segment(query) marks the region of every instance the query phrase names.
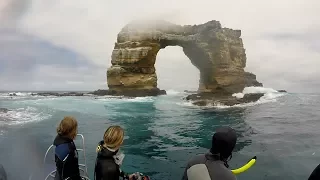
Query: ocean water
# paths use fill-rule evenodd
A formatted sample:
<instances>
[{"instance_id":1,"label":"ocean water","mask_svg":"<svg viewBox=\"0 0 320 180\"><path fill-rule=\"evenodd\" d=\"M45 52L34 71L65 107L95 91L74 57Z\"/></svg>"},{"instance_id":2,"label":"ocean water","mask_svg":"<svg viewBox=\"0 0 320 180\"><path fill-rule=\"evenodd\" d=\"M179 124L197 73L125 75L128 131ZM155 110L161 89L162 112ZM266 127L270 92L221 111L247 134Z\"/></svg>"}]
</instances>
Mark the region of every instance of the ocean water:
<instances>
[{"instance_id":1,"label":"ocean water","mask_svg":"<svg viewBox=\"0 0 320 180\"><path fill-rule=\"evenodd\" d=\"M96 156L95 149L97 144L102 138L104 132L109 125L121 125L125 130L125 138L124 145L121 149L126 155L122 169L127 172L142 172L150 176L152 180L181 180L184 168L189 158L197 154L206 152L211 145L211 137L217 127L224 126L231 126L237 131L238 141L229 165L232 169L242 166L253 156L257 156L257 163L247 171L237 176L239 180L300 180L307 179L311 172L320 162L320 94L307 94L279 93L271 89L263 88L249 88L244 92L267 92L258 102L230 107L218 105L207 107L197 107L181 99L188 94L169 90L166 96L125 99L119 99L107 96L97 98L92 96L80 97L33 97L28 93L19 93L13 99L5 92L0 94L0 106L13 110L11 112L0 114L0 162L7 171L9 180L20 179L27 179L32 172L39 172L45 151L51 144L56 134L55 129L59 121L65 116L70 115L76 117L79 123L79 133L84 134L88 169L91 179L93 179L93 170ZM76 142L79 148L81 144L79 138ZM52 164L52 158L47 163ZM234 96L241 97L242 93Z\"/></svg>"}]
</instances>

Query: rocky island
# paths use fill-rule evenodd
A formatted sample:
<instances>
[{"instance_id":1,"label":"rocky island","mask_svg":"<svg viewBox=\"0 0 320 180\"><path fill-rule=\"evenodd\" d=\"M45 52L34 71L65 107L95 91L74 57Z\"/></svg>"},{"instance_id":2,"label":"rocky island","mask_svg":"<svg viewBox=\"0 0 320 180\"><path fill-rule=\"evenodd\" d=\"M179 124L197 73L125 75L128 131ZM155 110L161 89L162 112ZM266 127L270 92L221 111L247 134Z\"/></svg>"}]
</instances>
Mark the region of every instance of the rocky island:
<instances>
[{"instance_id":1,"label":"rocky island","mask_svg":"<svg viewBox=\"0 0 320 180\"><path fill-rule=\"evenodd\" d=\"M184 91L193 94L188 95L184 100L190 100L196 105L204 106L217 103L231 106L236 104L252 102L256 101L265 94L261 93L251 94L246 94L241 98L233 96L233 94L242 92L245 87L254 86L262 86L262 84L256 80L256 75L245 71L246 63L246 55L241 36L241 31L222 27L219 21L214 20L203 24L197 25L186 25L182 26L163 21L134 21L126 25L119 33L112 53L111 60L112 65L107 71L107 81L109 89L104 91L100 89L93 92L87 93L72 92L64 93L47 92L34 94L42 96L83 96L89 94L99 96L110 95L114 96L129 97L154 96L166 94L165 90L160 90L157 86L157 76L155 66L157 54L160 50L168 46L180 46L193 65L199 69L200 73L200 77L198 91L194 92L188 91Z\"/></svg>"},{"instance_id":2,"label":"rocky island","mask_svg":"<svg viewBox=\"0 0 320 180\"><path fill-rule=\"evenodd\" d=\"M252 86L262 86L262 83L258 82L255 75L244 71L246 64L246 55L241 36L241 31L222 27L219 21L214 20L203 24L197 25L188 25L182 26L163 21L134 21L125 26L118 35L111 58L112 65L107 71L107 81L109 89L104 91L104 94L111 95L138 96L152 96L165 94L165 91L158 89L156 71L154 66L156 61L157 53L162 49L168 46L178 46L182 47L185 54L190 60L193 65L199 69L200 73L199 87L197 93L189 96L185 99L196 101L210 100L215 101L222 98L229 105L250 101L255 101L259 99L259 95L253 96L247 95L240 101L234 99L231 94L241 92L245 87ZM232 101L227 102L231 97Z\"/></svg>"}]
</instances>

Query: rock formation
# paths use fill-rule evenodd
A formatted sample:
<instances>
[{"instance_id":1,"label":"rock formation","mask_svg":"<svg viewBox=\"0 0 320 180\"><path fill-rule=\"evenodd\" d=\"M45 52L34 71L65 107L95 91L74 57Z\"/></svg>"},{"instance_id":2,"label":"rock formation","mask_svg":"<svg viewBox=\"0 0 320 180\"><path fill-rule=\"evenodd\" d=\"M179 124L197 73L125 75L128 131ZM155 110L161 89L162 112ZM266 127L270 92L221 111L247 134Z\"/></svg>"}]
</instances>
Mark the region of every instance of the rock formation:
<instances>
[{"instance_id":1,"label":"rock formation","mask_svg":"<svg viewBox=\"0 0 320 180\"><path fill-rule=\"evenodd\" d=\"M238 104L254 102L258 101L263 95L264 97L264 93L256 93L246 94L241 98L237 98L228 94L215 93L214 95L211 93L205 93L207 92L203 93L189 95L184 99L188 100L192 100L193 104L196 105L200 106L215 105L220 105L233 106Z\"/></svg>"},{"instance_id":2,"label":"rock formation","mask_svg":"<svg viewBox=\"0 0 320 180\"><path fill-rule=\"evenodd\" d=\"M33 93L30 95L35 96L55 96L59 97L68 96L84 96L85 94L86 93L78 92L66 92L62 93L58 92L41 92L37 93Z\"/></svg>"},{"instance_id":3,"label":"rock formation","mask_svg":"<svg viewBox=\"0 0 320 180\"><path fill-rule=\"evenodd\" d=\"M9 110L6 108L0 108L0 113L7 113Z\"/></svg>"},{"instance_id":4,"label":"rock formation","mask_svg":"<svg viewBox=\"0 0 320 180\"><path fill-rule=\"evenodd\" d=\"M118 35L112 54L111 61L112 65L107 71L107 81L109 89L112 93L108 94L118 95L139 94L139 96L144 96L146 92L154 92L146 94L156 95L165 93L157 88L157 77L155 67L154 67L158 51L168 46L181 46L186 56L190 59L191 63L199 69L200 73L199 87L197 91L215 93L219 91L229 94L240 92L247 86L263 86L256 79L256 75L244 71L246 64L246 56L241 37L241 31L227 28L222 28L220 22L212 20L204 24L196 25L188 25L182 26L163 21L154 21L150 22L135 21L125 26Z\"/></svg>"}]
</instances>

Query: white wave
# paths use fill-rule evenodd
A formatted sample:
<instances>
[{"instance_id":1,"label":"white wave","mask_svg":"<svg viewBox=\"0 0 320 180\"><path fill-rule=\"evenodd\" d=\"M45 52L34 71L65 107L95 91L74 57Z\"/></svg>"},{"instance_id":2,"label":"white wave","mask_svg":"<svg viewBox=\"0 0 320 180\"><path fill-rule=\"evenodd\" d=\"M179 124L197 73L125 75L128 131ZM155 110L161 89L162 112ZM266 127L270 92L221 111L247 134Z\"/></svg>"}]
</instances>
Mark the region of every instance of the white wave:
<instances>
[{"instance_id":1,"label":"white wave","mask_svg":"<svg viewBox=\"0 0 320 180\"><path fill-rule=\"evenodd\" d=\"M19 92L15 93L17 96L29 96L33 93L24 93Z\"/></svg>"},{"instance_id":2,"label":"white wave","mask_svg":"<svg viewBox=\"0 0 320 180\"><path fill-rule=\"evenodd\" d=\"M166 94L169 95L177 95L182 93L184 92L180 92L172 89L170 89L166 91Z\"/></svg>"},{"instance_id":3,"label":"white wave","mask_svg":"<svg viewBox=\"0 0 320 180\"><path fill-rule=\"evenodd\" d=\"M185 102L177 102L176 104L181 106L190 107L200 107L195 105L191 102L193 101L187 101Z\"/></svg>"},{"instance_id":4,"label":"white wave","mask_svg":"<svg viewBox=\"0 0 320 180\"><path fill-rule=\"evenodd\" d=\"M235 93L231 95L239 99L243 98L244 94L245 93Z\"/></svg>"},{"instance_id":5,"label":"white wave","mask_svg":"<svg viewBox=\"0 0 320 180\"><path fill-rule=\"evenodd\" d=\"M128 102L153 102L155 99L155 97L149 97L151 96L143 97L128 98L124 97L108 96L105 96L101 97L95 98L96 100L101 101L106 101L110 102L108 101L117 102L125 102L123 101Z\"/></svg>"},{"instance_id":6,"label":"white wave","mask_svg":"<svg viewBox=\"0 0 320 180\"><path fill-rule=\"evenodd\" d=\"M274 93L278 93L278 91L271 88L260 87L256 87L252 86L253 87L245 87L243 91L241 92L232 94L232 96L236 97L237 98L244 98L242 97L246 94L255 93L263 93L267 94Z\"/></svg>"},{"instance_id":7,"label":"white wave","mask_svg":"<svg viewBox=\"0 0 320 180\"><path fill-rule=\"evenodd\" d=\"M153 102L155 100L154 97L135 97L137 98L132 98L126 99L127 101L132 102Z\"/></svg>"},{"instance_id":8,"label":"white wave","mask_svg":"<svg viewBox=\"0 0 320 180\"><path fill-rule=\"evenodd\" d=\"M36 108L27 106L29 107L24 108L20 108L11 110L6 113L0 113L0 122L1 124L10 125L15 125L27 123L40 121L51 117L51 115L50 114L46 114L42 112L38 112L38 111Z\"/></svg>"},{"instance_id":9,"label":"white wave","mask_svg":"<svg viewBox=\"0 0 320 180\"><path fill-rule=\"evenodd\" d=\"M262 104L273 102L276 102L278 97L284 96L284 93L274 92L275 93L268 91L270 92L265 93L258 101L254 102L239 104L231 106L226 106L221 104L217 104L213 105L213 107L221 109L229 108L234 107L246 107L253 106L257 105Z\"/></svg>"},{"instance_id":10,"label":"white wave","mask_svg":"<svg viewBox=\"0 0 320 180\"><path fill-rule=\"evenodd\" d=\"M33 93L27 92L11 92L7 93L9 96L29 96Z\"/></svg>"},{"instance_id":11,"label":"white wave","mask_svg":"<svg viewBox=\"0 0 320 180\"><path fill-rule=\"evenodd\" d=\"M9 92L5 93L0 93L0 99L23 99L27 98L32 97L32 93L30 92Z\"/></svg>"},{"instance_id":12,"label":"white wave","mask_svg":"<svg viewBox=\"0 0 320 180\"><path fill-rule=\"evenodd\" d=\"M285 95L285 93L282 93L275 90L271 88L257 87L245 87L242 93L235 93L231 96L233 96L237 98L244 98L242 97L246 94L255 93L263 93L265 94L261 97L260 97L258 101L254 102L239 104L231 106L227 106L220 103L209 104L205 106L199 106L192 104L192 101L185 102L181 103L176 103L183 106L191 107L195 107L203 109L204 108L214 108L223 109L235 107L246 107L253 106L266 103L275 102L277 101L277 98Z\"/></svg>"}]
</instances>

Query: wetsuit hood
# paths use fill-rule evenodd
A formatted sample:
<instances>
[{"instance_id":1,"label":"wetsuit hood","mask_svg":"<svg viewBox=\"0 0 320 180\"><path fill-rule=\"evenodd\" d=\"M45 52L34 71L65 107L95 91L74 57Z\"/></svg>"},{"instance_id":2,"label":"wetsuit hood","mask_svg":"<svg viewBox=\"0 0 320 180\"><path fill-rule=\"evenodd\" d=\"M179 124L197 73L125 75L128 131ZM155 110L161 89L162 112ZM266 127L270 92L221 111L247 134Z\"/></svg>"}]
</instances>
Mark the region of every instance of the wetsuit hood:
<instances>
[{"instance_id":1,"label":"wetsuit hood","mask_svg":"<svg viewBox=\"0 0 320 180\"><path fill-rule=\"evenodd\" d=\"M113 156L117 154L118 150L114 151L114 152L103 146L104 141L100 141L98 145L97 152L98 150L97 154L98 152L97 157L100 158L113 158Z\"/></svg>"},{"instance_id":2,"label":"wetsuit hood","mask_svg":"<svg viewBox=\"0 0 320 180\"><path fill-rule=\"evenodd\" d=\"M221 159L221 160L225 160L230 157L235 146L236 145L237 137L235 130L229 127L220 127L222 128L218 128L212 138L212 146L210 150L211 153L214 154L219 154Z\"/></svg>"},{"instance_id":3,"label":"wetsuit hood","mask_svg":"<svg viewBox=\"0 0 320 180\"><path fill-rule=\"evenodd\" d=\"M58 134L54 140L53 145L57 146L61 144L73 142L73 140L67 137L59 135Z\"/></svg>"}]
</instances>

